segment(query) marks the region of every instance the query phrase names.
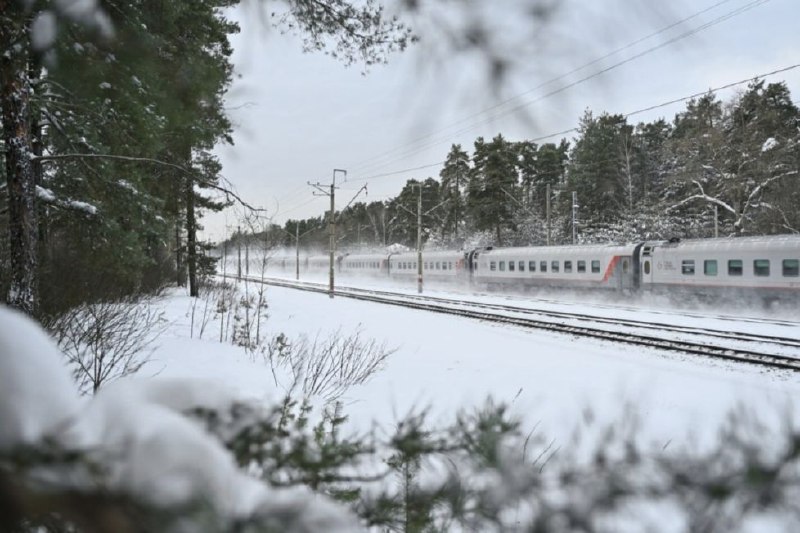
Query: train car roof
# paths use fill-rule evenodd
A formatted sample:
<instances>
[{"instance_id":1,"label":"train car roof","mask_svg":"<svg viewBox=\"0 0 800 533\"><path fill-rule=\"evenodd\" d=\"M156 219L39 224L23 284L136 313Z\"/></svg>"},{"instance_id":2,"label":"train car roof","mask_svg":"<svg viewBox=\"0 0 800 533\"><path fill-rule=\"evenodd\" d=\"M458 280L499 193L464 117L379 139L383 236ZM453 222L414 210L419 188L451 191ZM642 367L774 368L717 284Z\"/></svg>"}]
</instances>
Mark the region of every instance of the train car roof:
<instances>
[{"instance_id":1,"label":"train car roof","mask_svg":"<svg viewBox=\"0 0 800 533\"><path fill-rule=\"evenodd\" d=\"M345 260L365 261L369 261L382 260L387 258L389 254L387 253L373 253L369 254L347 254L343 256Z\"/></svg>"},{"instance_id":2,"label":"train car roof","mask_svg":"<svg viewBox=\"0 0 800 533\"><path fill-rule=\"evenodd\" d=\"M714 251L735 250L739 251L744 250L793 250L800 253L800 235L776 235L774 236L755 236L711 239L700 239L684 240L673 242L661 242L653 243L655 248L669 249L687 251L714 250Z\"/></svg>"},{"instance_id":3,"label":"train car roof","mask_svg":"<svg viewBox=\"0 0 800 533\"><path fill-rule=\"evenodd\" d=\"M495 248L480 251L481 254L495 254L500 255L515 254L519 255L526 254L535 253L539 254L544 253L565 253L602 252L632 252L636 244L619 245L617 244L589 244L585 245L540 246L521 247Z\"/></svg>"},{"instance_id":4,"label":"train car roof","mask_svg":"<svg viewBox=\"0 0 800 533\"><path fill-rule=\"evenodd\" d=\"M465 251L446 251L438 250L436 251L423 251L422 253L423 259L452 258L456 257L459 258L463 258ZM400 259L411 258L416 259L418 255L416 251L411 252L407 252L396 254L392 254L391 258L402 258Z\"/></svg>"}]
</instances>

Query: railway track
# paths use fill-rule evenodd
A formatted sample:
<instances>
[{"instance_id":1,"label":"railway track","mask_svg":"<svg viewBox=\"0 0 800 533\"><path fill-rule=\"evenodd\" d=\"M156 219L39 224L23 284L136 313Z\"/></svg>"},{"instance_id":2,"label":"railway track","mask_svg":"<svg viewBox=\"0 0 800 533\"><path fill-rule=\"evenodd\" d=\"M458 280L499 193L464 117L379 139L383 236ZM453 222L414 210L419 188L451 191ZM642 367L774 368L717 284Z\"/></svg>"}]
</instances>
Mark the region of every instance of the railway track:
<instances>
[{"instance_id":1,"label":"railway track","mask_svg":"<svg viewBox=\"0 0 800 533\"><path fill-rule=\"evenodd\" d=\"M662 350L709 357L785 370L800 371L800 338L743 333L663 323L658 323L528 308L431 296L425 296L349 287L341 287L334 292L336 296L470 318L496 323L652 348ZM327 287L317 283L292 281L265 277L264 284L327 294ZM664 338L664 333L693 338ZM262 282L256 278L249 278L253 282Z\"/></svg>"}]
</instances>

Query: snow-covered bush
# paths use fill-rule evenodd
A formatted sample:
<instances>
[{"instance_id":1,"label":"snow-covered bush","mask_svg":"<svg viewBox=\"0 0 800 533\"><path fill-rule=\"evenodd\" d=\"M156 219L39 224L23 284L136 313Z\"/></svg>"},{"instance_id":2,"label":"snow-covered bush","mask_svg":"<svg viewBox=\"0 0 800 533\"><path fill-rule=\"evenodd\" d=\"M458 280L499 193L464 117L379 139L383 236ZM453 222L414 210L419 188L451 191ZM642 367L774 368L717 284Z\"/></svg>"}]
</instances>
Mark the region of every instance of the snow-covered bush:
<instances>
[{"instance_id":1,"label":"snow-covered bush","mask_svg":"<svg viewBox=\"0 0 800 533\"><path fill-rule=\"evenodd\" d=\"M318 333L313 340L303 334L294 341L282 334L276 336L265 346L264 357L272 368L276 386L283 385L287 392L299 392L303 398L315 397L320 398L326 403L334 403L351 387L365 383L372 375L380 369L387 358L396 351L372 339L363 339L359 330L345 335L341 330L337 330L324 337ZM289 372L289 383L280 383L276 370L280 368Z\"/></svg>"},{"instance_id":2,"label":"snow-covered bush","mask_svg":"<svg viewBox=\"0 0 800 533\"><path fill-rule=\"evenodd\" d=\"M114 301L81 304L54 318L47 325L59 348L67 358L74 378L82 394L96 393L102 385L137 372L148 360L154 343L167 326L163 313L156 308L149 297L134 296Z\"/></svg>"},{"instance_id":3,"label":"snow-covered bush","mask_svg":"<svg viewBox=\"0 0 800 533\"><path fill-rule=\"evenodd\" d=\"M107 386L89 400L81 400L60 354L47 334L23 315L0 306L0 490L0 530L110 531L354 531L359 525L348 510L302 488L280 491L244 473L220 442L184 413L193 409L225 411L236 402L233 395L213 384L174 380L124 381Z\"/></svg>"}]
</instances>

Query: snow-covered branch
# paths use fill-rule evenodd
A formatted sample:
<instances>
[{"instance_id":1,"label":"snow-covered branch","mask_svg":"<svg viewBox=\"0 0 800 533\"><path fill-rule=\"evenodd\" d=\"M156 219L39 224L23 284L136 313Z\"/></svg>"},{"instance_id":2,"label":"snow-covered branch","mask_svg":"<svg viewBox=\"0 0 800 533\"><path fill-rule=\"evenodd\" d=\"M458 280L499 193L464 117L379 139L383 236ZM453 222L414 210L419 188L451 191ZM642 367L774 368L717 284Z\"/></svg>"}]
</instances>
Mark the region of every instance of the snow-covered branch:
<instances>
[{"instance_id":1,"label":"snow-covered branch","mask_svg":"<svg viewBox=\"0 0 800 533\"><path fill-rule=\"evenodd\" d=\"M55 162L65 160L72 160L101 159L145 163L156 165L164 166L175 169L188 176L196 183L202 186L219 191L227 197L231 197L242 206L247 209L254 212L262 212L266 210L254 207L244 200L229 187L225 187L198 176L197 172L181 165L152 158L116 155L112 154L102 154L72 153L70 154L65 154L34 156L30 160L44 162Z\"/></svg>"}]
</instances>

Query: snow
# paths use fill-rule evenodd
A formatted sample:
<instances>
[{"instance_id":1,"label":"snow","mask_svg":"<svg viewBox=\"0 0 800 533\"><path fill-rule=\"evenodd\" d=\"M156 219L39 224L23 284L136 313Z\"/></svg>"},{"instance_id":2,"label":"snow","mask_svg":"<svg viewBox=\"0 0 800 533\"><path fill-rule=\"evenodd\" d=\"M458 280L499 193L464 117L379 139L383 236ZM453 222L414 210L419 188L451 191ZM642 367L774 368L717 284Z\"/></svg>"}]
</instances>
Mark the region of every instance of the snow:
<instances>
[{"instance_id":1,"label":"snow","mask_svg":"<svg viewBox=\"0 0 800 533\"><path fill-rule=\"evenodd\" d=\"M94 206L85 202L74 200L66 202L68 206L74 209L86 212L88 214L92 215L96 215L98 211L97 207Z\"/></svg>"},{"instance_id":2,"label":"snow","mask_svg":"<svg viewBox=\"0 0 800 533\"><path fill-rule=\"evenodd\" d=\"M106 82L102 82L99 84L99 88L106 90L111 88L112 87L110 83Z\"/></svg>"},{"instance_id":3,"label":"snow","mask_svg":"<svg viewBox=\"0 0 800 533\"><path fill-rule=\"evenodd\" d=\"M763 144L761 148L761 153L766 152L774 148L779 144L775 138L771 137L770 136Z\"/></svg>"},{"instance_id":4,"label":"snow","mask_svg":"<svg viewBox=\"0 0 800 533\"><path fill-rule=\"evenodd\" d=\"M76 389L59 353L48 336L25 316L8 308L0 306L0 400L0 451L7 451L16 447L37 442L49 435L56 433L78 412L80 405Z\"/></svg>"},{"instance_id":5,"label":"snow","mask_svg":"<svg viewBox=\"0 0 800 533\"><path fill-rule=\"evenodd\" d=\"M55 202L56 200L55 194L49 189L36 185L36 193L38 198L44 201L49 202Z\"/></svg>"},{"instance_id":6,"label":"snow","mask_svg":"<svg viewBox=\"0 0 800 533\"><path fill-rule=\"evenodd\" d=\"M325 295L272 287L267 292L270 316L265 326L271 336L283 332L293 340L304 334L325 336L338 329L347 334L355 331L397 350L367 383L351 388L343 399L351 430L369 431L375 423L385 428L415 409L429 407L435 421L445 424L461 409L482 405L487 396L508 403L528 428L539 423L539 430L560 442L569 439L575 429L587 430L583 421L588 410L597 427L616 423L629 407L642 419L641 437L644 441L675 446L711 442L728 414L743 405L776 424L800 397L798 376L765 371L758 367L730 364L713 360L512 327L341 298L330 299ZM267 362L232 345L218 343L219 319L209 325L203 339L190 338L191 298L176 295L167 305L166 314L175 319L175 327L162 337L162 345L143 371L166 377L206 378L235 386L240 394L256 398L268 393L280 396L284 391L279 378L277 387ZM756 322L717 319L694 312L686 317L675 316L676 322L702 326L769 332L800 338L800 324L771 326ZM614 306L575 302L553 302L553 306L614 316ZM645 320L665 322L665 309L627 309L623 313ZM487 302L507 301L503 295L475 296ZM464 295L426 288L443 296L460 297ZM251 282L249 292L257 290Z\"/></svg>"},{"instance_id":7,"label":"snow","mask_svg":"<svg viewBox=\"0 0 800 533\"><path fill-rule=\"evenodd\" d=\"M302 335L326 337L333 332L354 333L397 349L368 381L349 389L342 398L349 431L360 433L377 428L387 431L409 413L428 409L432 425L445 426L462 410L484 405L486 398L505 403L522 422L523 432L533 428L557 449L579 454L574 436L580 431L583 445L590 446L607 426L622 428L634 413L640 444L658 447L694 448L714 443L729 414L739 408L758 415L765 428L778 428L799 416L790 409L800 398L800 376L700 358L508 326L289 289L268 287L269 317L263 325L269 338L284 333L293 341ZM288 391L288 377L272 370L264 355L219 340L219 319L211 314L201 338L202 303L176 290L157 302L172 325L139 375L102 387L94 398L81 400L52 341L25 316L0 307L0 451L37 443L49 436L68 449L86 451L96 464L103 465L109 489L132 495L157 505L175 506L199 499L209 502L220 516L233 520L255 515L294 517L298 531L351 531L358 527L355 518L340 505L304 489L276 490L240 470L227 450L186 412L198 408L226 412L240 400L268 408ZM494 294L470 294L469 300L486 303L523 304L644 320L767 333L800 339L800 321L782 320L772 324L752 318L732 316L725 320L697 311L678 313L657 305L651 308L563 298L549 300ZM426 291L441 297L466 298L452 289L426 285ZM495 497L502 498L502 486L487 480ZM255 293L256 283L239 283L240 290ZM502 474L503 483L510 483L514 476Z\"/></svg>"},{"instance_id":8,"label":"snow","mask_svg":"<svg viewBox=\"0 0 800 533\"><path fill-rule=\"evenodd\" d=\"M31 25L30 31L31 35L31 44L35 50L40 51L50 48L55 41L57 32L57 25L56 16L51 10L45 10L38 14Z\"/></svg>"},{"instance_id":9,"label":"snow","mask_svg":"<svg viewBox=\"0 0 800 533\"><path fill-rule=\"evenodd\" d=\"M356 518L342 507L306 489L275 490L240 470L229 452L197 423L182 414L184 410L197 407L220 408L231 405L236 395L217 381L213 383L183 379L133 379L107 386L88 402L79 401L76 389L52 340L33 321L19 313L0 306L0 451L10 451L17 447L40 444L48 436L67 449L87 452L95 463L104 467L105 481L111 490L130 494L145 502L167 507L198 501L208 501L223 519L233 521L252 516L279 517L282 525L293 531L353 531L359 527Z\"/></svg>"}]
</instances>

